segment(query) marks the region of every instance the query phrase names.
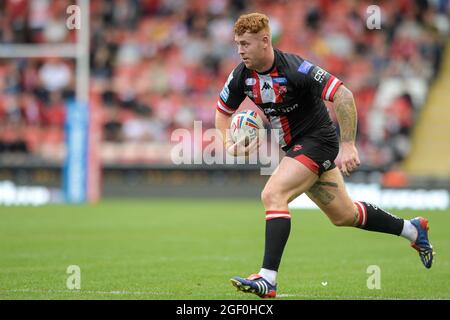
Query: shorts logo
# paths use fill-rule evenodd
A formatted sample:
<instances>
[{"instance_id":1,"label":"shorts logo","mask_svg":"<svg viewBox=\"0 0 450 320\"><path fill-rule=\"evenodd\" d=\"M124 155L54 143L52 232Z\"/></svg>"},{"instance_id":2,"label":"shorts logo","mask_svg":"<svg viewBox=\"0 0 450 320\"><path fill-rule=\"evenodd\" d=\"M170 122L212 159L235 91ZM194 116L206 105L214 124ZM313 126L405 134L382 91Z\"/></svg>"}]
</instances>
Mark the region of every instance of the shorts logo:
<instances>
[{"instance_id":1,"label":"shorts logo","mask_svg":"<svg viewBox=\"0 0 450 320\"><path fill-rule=\"evenodd\" d=\"M305 60L305 62L304 60L300 66L299 65L298 72L305 74L308 74L309 71L313 65L309 62Z\"/></svg>"},{"instance_id":2,"label":"shorts logo","mask_svg":"<svg viewBox=\"0 0 450 320\"><path fill-rule=\"evenodd\" d=\"M302 149L303 148L302 145L298 144L296 144L293 149L293 152L296 152Z\"/></svg>"},{"instance_id":3,"label":"shorts logo","mask_svg":"<svg viewBox=\"0 0 450 320\"><path fill-rule=\"evenodd\" d=\"M327 160L322 164L325 170L327 170L331 165L331 161L329 160Z\"/></svg>"},{"instance_id":4,"label":"shorts logo","mask_svg":"<svg viewBox=\"0 0 450 320\"><path fill-rule=\"evenodd\" d=\"M245 80L245 84L248 86L252 86L256 84L256 79L254 78L248 78Z\"/></svg>"}]
</instances>

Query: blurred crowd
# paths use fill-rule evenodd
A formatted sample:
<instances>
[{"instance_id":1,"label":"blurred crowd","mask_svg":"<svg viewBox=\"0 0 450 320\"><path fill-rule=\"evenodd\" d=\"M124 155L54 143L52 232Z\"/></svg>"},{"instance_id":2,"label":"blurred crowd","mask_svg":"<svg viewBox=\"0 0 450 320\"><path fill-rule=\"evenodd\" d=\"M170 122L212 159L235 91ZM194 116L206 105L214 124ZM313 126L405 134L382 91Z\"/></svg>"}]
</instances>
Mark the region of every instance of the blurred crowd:
<instances>
[{"instance_id":1,"label":"blurred crowd","mask_svg":"<svg viewBox=\"0 0 450 320\"><path fill-rule=\"evenodd\" d=\"M90 95L101 111L102 138L105 149L102 154L105 161L120 162L124 151L123 146L139 143L146 146L169 145L172 131L178 127L192 129L194 120L203 120L203 128L213 127L216 100L229 73L239 62L232 32L234 22L241 13L262 12L270 16L275 46L285 51L296 53L338 76L355 95L359 119L358 144L362 162L369 168L388 169L396 166L408 153L411 131L425 101L431 84L438 72L449 27L449 0L358 1L330 0L307 1L269 0L97 0L90 3L90 21L91 29L90 62L91 68ZM60 159L64 153L64 101L74 97L75 61L56 57L28 59L0 59L0 154L22 153ZM77 34L66 27L66 8L75 2L62 0L0 0L0 46L15 43L74 43ZM381 29L368 29L366 23L369 14L366 9L374 3L381 8ZM256 108L247 99L242 108ZM137 158L142 149L134 148L136 154ZM128 161L134 160L128 152Z\"/></svg>"}]
</instances>

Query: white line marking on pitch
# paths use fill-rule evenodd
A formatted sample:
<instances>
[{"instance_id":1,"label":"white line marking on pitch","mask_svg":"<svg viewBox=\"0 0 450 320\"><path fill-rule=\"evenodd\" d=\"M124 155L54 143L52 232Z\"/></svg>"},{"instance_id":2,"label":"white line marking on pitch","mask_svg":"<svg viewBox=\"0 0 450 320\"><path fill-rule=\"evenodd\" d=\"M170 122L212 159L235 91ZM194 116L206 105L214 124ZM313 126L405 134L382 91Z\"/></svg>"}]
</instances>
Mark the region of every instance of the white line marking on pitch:
<instances>
[{"instance_id":1,"label":"white line marking on pitch","mask_svg":"<svg viewBox=\"0 0 450 320\"><path fill-rule=\"evenodd\" d=\"M15 289L11 290L0 290L0 293L50 293L48 294L55 293L62 293L89 294L108 295L106 294L115 295L173 295L176 293L164 292L140 292L118 291L101 291L79 290L49 290L27 289Z\"/></svg>"},{"instance_id":2,"label":"white line marking on pitch","mask_svg":"<svg viewBox=\"0 0 450 320\"><path fill-rule=\"evenodd\" d=\"M32 289L18 289L4 290L0 289L0 293L46 293L50 294L59 293L85 294L104 295L125 295L148 296L162 296L179 295L182 293L166 292L142 292L122 291L118 290L114 291L102 291L80 290L54 290ZM330 296L299 294L278 294L276 298L299 298L307 300L310 299L346 299L359 300L363 299L374 300L402 300L406 298L400 298L377 296L342 296L338 295ZM235 297L239 294L226 293L222 294L206 294L184 294L188 297L204 296L215 297L228 296ZM426 297L428 298L407 298L406 299L429 300L427 299L440 300L444 298Z\"/></svg>"}]
</instances>

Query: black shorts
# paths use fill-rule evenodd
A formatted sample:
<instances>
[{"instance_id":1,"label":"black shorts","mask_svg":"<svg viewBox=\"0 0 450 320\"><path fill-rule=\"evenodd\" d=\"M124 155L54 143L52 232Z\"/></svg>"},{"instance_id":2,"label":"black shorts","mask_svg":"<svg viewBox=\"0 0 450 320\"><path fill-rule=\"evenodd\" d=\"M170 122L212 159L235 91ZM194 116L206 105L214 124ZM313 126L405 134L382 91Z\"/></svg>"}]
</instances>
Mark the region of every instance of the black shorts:
<instances>
[{"instance_id":1,"label":"black shorts","mask_svg":"<svg viewBox=\"0 0 450 320\"><path fill-rule=\"evenodd\" d=\"M301 135L293 138L291 142L288 146L282 147L288 157L294 158L303 164L319 176L324 172L332 169L336 167L334 160L336 159L339 151L339 140L335 128L331 126L329 127L321 128L305 135Z\"/></svg>"}]
</instances>

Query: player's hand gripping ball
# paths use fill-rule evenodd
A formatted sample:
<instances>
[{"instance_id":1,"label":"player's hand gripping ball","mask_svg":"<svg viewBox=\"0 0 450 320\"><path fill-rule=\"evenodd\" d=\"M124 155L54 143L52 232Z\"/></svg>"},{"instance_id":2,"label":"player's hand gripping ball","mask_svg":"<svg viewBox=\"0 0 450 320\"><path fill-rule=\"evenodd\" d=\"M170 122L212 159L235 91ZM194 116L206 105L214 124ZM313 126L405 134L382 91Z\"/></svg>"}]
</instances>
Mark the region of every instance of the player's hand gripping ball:
<instances>
[{"instance_id":1,"label":"player's hand gripping ball","mask_svg":"<svg viewBox=\"0 0 450 320\"><path fill-rule=\"evenodd\" d=\"M263 120L255 111L247 110L235 114L231 122L230 128L231 136L234 142L236 142L244 140L244 145L247 146L250 142L258 137L258 130L264 128Z\"/></svg>"}]
</instances>

